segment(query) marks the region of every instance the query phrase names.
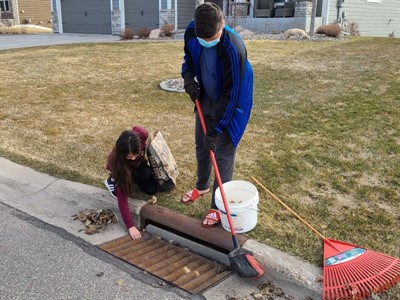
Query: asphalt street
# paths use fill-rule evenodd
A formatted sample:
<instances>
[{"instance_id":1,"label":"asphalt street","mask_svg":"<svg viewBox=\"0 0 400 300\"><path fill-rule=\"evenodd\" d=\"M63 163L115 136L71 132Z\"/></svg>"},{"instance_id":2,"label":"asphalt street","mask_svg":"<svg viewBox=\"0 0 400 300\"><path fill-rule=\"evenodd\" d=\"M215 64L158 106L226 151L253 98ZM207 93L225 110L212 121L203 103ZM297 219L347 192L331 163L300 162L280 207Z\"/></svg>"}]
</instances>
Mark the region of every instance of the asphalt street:
<instances>
[{"instance_id":1,"label":"asphalt street","mask_svg":"<svg viewBox=\"0 0 400 300\"><path fill-rule=\"evenodd\" d=\"M160 284L160 280L150 275L145 275L142 271L111 256L87 242L70 234L61 228L53 226L16 209L0 203L0 224L1 228L0 241L0 299L100 299L200 299L201 297L193 297L185 292L174 288L166 284Z\"/></svg>"},{"instance_id":2,"label":"asphalt street","mask_svg":"<svg viewBox=\"0 0 400 300\"><path fill-rule=\"evenodd\" d=\"M115 35L87 34L63 34L44 33L40 34L35 34L13 35L0 35L0 50L4 50L11 49L32 47L41 46L45 46L66 44L83 43L116 42L120 40L120 37Z\"/></svg>"}]
</instances>

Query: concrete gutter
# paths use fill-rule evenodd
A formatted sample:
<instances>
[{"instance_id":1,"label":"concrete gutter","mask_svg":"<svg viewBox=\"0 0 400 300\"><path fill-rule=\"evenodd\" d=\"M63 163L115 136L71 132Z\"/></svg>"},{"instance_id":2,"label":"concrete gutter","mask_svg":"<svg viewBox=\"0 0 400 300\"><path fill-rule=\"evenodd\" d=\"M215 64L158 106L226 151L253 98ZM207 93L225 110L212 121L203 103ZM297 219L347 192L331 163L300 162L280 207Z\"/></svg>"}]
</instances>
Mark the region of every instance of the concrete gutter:
<instances>
[{"instance_id":1,"label":"concrete gutter","mask_svg":"<svg viewBox=\"0 0 400 300\"><path fill-rule=\"evenodd\" d=\"M115 199L111 198L107 190L83 184L56 178L33 170L27 167L22 166L0 157L0 201L10 206L20 210L47 223L64 229L69 233L82 239L94 245L98 245L127 234L126 228L122 221ZM264 266L268 277L287 287L286 292L291 292L295 299L304 299L309 296L313 299L320 299L322 290L321 279L323 270L288 254L253 240L245 240L242 247L253 252L258 262ZM72 216L82 210L95 208L110 209L114 211L120 221L116 224L111 224L106 230L94 235L86 235L83 230L83 224L77 220L73 220ZM207 299L218 299L217 295L221 295L224 291L232 293L237 297L245 297L256 291L258 281L242 279L237 276L231 276L202 295ZM130 205L136 224L141 224L140 213L146 201L130 199ZM298 295L299 291L303 293Z\"/></svg>"}]
</instances>

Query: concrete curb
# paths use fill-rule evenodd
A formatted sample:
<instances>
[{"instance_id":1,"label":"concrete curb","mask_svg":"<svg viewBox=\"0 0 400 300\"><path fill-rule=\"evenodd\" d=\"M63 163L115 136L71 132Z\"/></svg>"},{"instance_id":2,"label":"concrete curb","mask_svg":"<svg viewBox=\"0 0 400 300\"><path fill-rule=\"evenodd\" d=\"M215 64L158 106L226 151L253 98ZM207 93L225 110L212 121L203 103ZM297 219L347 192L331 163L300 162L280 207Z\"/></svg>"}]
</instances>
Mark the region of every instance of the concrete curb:
<instances>
[{"instance_id":1,"label":"concrete curb","mask_svg":"<svg viewBox=\"0 0 400 300\"><path fill-rule=\"evenodd\" d=\"M301 260L289 254L254 240L249 239L243 244L243 248L252 252L259 263L265 266L266 270L272 268L277 271L300 283L306 287L318 293L320 293L322 289L322 269L315 266L307 262Z\"/></svg>"},{"instance_id":2,"label":"concrete curb","mask_svg":"<svg viewBox=\"0 0 400 300\"><path fill-rule=\"evenodd\" d=\"M75 182L59 179L43 174L0 157L0 201L10 206L18 209L47 223L64 229L68 232L85 240L94 245L98 245L127 234L125 226L119 213L115 199L111 198L107 190ZM243 248L252 251L258 262L264 266L267 272L271 272L283 274L290 279L321 296L322 287L321 282L322 274L321 269L288 254L253 240L248 240L244 243ZM73 220L71 216L86 208L100 208L113 210L119 219L119 223L108 226L107 230L94 235L86 235L82 230L82 225L78 220ZM141 224L140 211L147 201L129 199L129 203L137 225ZM208 299L214 299L211 291L203 295Z\"/></svg>"}]
</instances>

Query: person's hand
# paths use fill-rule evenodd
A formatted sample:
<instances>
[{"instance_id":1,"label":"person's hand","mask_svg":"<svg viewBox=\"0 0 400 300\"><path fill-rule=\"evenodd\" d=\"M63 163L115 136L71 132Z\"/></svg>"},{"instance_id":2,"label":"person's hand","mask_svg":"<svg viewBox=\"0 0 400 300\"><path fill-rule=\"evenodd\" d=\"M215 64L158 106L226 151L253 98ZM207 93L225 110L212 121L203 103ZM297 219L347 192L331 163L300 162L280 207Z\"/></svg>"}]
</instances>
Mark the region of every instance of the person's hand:
<instances>
[{"instance_id":1,"label":"person's hand","mask_svg":"<svg viewBox=\"0 0 400 300\"><path fill-rule=\"evenodd\" d=\"M129 233L132 238L133 239L137 239L141 237L141 234L138 229L134 226L130 228L129 229Z\"/></svg>"},{"instance_id":2,"label":"person's hand","mask_svg":"<svg viewBox=\"0 0 400 300\"><path fill-rule=\"evenodd\" d=\"M186 92L190 97L190 98L194 103L195 101L195 100L200 98L200 91L198 83L193 79L195 78L189 78L189 77L184 79L184 88Z\"/></svg>"},{"instance_id":3,"label":"person's hand","mask_svg":"<svg viewBox=\"0 0 400 300\"><path fill-rule=\"evenodd\" d=\"M207 132L203 139L203 144L204 148L208 150L213 150L211 151L215 152L217 141L217 134L213 128L209 128L208 127Z\"/></svg>"}]
</instances>

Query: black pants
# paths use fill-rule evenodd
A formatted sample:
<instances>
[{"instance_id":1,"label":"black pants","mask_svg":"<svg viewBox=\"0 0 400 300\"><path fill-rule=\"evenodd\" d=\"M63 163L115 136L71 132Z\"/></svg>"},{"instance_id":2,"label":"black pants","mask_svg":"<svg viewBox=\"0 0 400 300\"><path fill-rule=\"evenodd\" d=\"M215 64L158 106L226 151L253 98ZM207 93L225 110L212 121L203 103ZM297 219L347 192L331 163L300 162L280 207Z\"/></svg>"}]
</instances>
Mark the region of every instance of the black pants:
<instances>
[{"instance_id":1,"label":"black pants","mask_svg":"<svg viewBox=\"0 0 400 300\"><path fill-rule=\"evenodd\" d=\"M203 140L204 134L197 111L196 110L195 127L196 159L197 159L197 181L196 188L200 190L204 190L210 187L212 165L210 157L210 153L208 149L204 149ZM228 132L223 133L218 135L215 153L215 156L222 183L224 183L232 180L233 175L236 151L236 147L232 144L230 136ZM202 98L202 109L203 115L206 125L212 123L217 103L214 102L206 98ZM215 192L218 187L218 182L214 179L212 194L211 208L217 209L215 202Z\"/></svg>"},{"instance_id":2,"label":"black pants","mask_svg":"<svg viewBox=\"0 0 400 300\"><path fill-rule=\"evenodd\" d=\"M157 193L158 191L158 187L155 179L154 178L153 172L151 167L145 163L143 163L139 165L139 167L134 171L133 176L133 180L139 187L142 192L149 195L153 195Z\"/></svg>"}]
</instances>

